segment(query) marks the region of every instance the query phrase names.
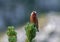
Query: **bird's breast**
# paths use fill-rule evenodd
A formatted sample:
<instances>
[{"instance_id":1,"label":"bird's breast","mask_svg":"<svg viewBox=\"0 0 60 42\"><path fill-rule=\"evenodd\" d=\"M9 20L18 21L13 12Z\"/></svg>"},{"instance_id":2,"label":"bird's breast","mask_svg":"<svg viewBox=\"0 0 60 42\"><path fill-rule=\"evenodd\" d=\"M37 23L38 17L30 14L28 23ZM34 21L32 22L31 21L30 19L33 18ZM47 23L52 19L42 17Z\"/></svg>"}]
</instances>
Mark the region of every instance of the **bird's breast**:
<instances>
[{"instance_id":1,"label":"bird's breast","mask_svg":"<svg viewBox=\"0 0 60 42\"><path fill-rule=\"evenodd\" d=\"M32 17L31 15L30 20L31 23L36 23L37 20L36 17Z\"/></svg>"}]
</instances>

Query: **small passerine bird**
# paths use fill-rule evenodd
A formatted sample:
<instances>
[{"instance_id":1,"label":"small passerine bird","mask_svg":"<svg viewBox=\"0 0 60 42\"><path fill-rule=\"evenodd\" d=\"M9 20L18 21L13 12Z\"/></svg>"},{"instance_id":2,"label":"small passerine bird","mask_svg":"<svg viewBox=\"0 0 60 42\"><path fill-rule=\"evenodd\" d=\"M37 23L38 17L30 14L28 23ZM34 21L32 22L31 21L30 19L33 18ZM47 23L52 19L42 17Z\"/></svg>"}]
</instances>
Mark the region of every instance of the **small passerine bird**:
<instances>
[{"instance_id":1,"label":"small passerine bird","mask_svg":"<svg viewBox=\"0 0 60 42\"><path fill-rule=\"evenodd\" d=\"M36 13L37 15L36 11L33 11L31 14L30 19L30 23L34 23L34 25L37 29L37 31L39 31L38 28L38 21L37 17Z\"/></svg>"}]
</instances>

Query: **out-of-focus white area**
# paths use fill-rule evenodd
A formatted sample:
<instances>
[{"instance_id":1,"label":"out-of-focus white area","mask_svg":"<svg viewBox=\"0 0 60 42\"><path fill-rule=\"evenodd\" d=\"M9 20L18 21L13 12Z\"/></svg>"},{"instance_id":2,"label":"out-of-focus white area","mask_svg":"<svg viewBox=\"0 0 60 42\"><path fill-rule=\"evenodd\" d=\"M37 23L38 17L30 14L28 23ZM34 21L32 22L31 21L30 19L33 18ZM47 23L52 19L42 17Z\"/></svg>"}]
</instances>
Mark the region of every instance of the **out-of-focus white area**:
<instances>
[{"instance_id":1,"label":"out-of-focus white area","mask_svg":"<svg viewBox=\"0 0 60 42\"><path fill-rule=\"evenodd\" d=\"M48 21L46 25L44 26L43 30L41 30L38 32L37 33L35 38L35 42L60 42L60 15L56 15L60 13L54 12L50 12L49 14L48 12L46 16ZM19 29L16 29L17 35L17 42L25 42L26 37L25 32L24 28L25 30L24 25L23 27L19 27ZM2 37L0 41L1 42L8 42L8 38L6 34L6 32Z\"/></svg>"}]
</instances>

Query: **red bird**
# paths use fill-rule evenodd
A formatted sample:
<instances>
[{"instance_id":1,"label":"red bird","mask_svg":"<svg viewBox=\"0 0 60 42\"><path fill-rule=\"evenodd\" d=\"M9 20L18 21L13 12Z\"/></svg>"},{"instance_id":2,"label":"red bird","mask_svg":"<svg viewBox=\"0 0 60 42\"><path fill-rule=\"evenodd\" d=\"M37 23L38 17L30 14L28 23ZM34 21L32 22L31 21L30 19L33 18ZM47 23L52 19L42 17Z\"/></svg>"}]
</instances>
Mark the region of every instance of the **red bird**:
<instances>
[{"instance_id":1,"label":"red bird","mask_svg":"<svg viewBox=\"0 0 60 42\"><path fill-rule=\"evenodd\" d=\"M38 28L38 20L36 15L36 11L33 11L31 14L30 19L30 23L34 23L34 27L35 25L37 29L37 31L39 31Z\"/></svg>"}]
</instances>

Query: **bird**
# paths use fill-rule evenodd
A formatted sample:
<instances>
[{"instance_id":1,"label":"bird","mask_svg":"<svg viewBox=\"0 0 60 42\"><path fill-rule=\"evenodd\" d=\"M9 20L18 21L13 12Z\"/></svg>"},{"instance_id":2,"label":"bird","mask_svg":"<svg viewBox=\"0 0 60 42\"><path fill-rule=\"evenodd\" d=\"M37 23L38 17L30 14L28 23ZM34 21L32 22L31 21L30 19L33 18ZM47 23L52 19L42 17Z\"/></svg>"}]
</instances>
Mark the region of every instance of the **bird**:
<instances>
[{"instance_id":1,"label":"bird","mask_svg":"<svg viewBox=\"0 0 60 42\"><path fill-rule=\"evenodd\" d=\"M36 11L33 11L30 16L30 23L33 23L35 27L36 27L38 32L39 32L38 25L38 20Z\"/></svg>"}]
</instances>

